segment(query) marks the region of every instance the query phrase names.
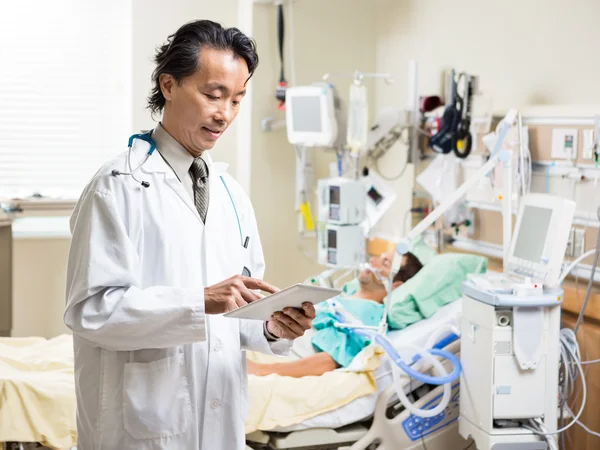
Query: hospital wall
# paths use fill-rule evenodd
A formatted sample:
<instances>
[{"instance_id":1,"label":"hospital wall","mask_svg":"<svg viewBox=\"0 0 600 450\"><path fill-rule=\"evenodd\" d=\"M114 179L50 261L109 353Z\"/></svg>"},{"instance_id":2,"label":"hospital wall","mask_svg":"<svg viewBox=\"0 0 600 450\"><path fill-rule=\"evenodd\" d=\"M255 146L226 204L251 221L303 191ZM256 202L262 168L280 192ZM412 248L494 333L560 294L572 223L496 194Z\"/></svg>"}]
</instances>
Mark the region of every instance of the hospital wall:
<instances>
[{"instance_id":1,"label":"hospital wall","mask_svg":"<svg viewBox=\"0 0 600 450\"><path fill-rule=\"evenodd\" d=\"M252 81L252 109L251 197L255 209L267 264L265 279L281 287L296 283L323 270L316 262L316 242L314 238L307 238L301 242L298 230L295 200L296 158L294 148L288 143L285 130L262 132L260 125L263 118L272 117L276 120L285 118L283 112L277 110L275 91L279 77L280 66L277 42L276 7L257 4L254 8L253 35L257 42L260 59L259 67ZM362 0L304 0L294 2L293 18L294 40L295 82L299 85L320 81L325 72L351 72L357 69L367 72L375 70L375 31L374 12L369 2ZM335 154L322 150L313 150L315 179L328 176L329 163L335 160ZM338 88L340 96L347 102L351 78L332 79ZM290 36L289 8L286 8L286 40ZM286 75L288 82L292 82L288 55L286 52ZM374 93L374 84L369 80L369 88Z\"/></svg>"},{"instance_id":2,"label":"hospital wall","mask_svg":"<svg viewBox=\"0 0 600 450\"><path fill-rule=\"evenodd\" d=\"M174 0L167 2L159 0L133 0L132 7L132 19L133 27L132 31L133 47L132 58L133 66L133 105L132 132L153 128L156 123L146 106L146 99L152 86L151 77L154 66L153 58L157 47L163 44L168 36L174 33L183 24L190 21L200 19L209 19L219 22L224 26L237 26L238 16L238 0L221 0L217 1L203 0ZM212 159L230 164L229 172L235 176L236 165L237 125L235 121L228 131L211 151Z\"/></svg>"},{"instance_id":3,"label":"hospital wall","mask_svg":"<svg viewBox=\"0 0 600 450\"><path fill-rule=\"evenodd\" d=\"M376 13L376 70L392 73L396 81L392 86L376 85L376 108L407 104L408 97L408 80L407 61L413 59L419 63L419 95L442 95L443 71L453 68L480 76L480 90L491 100L492 111L501 114L511 107L551 104L566 105L600 105L600 90L597 79L600 68L600 59L596 57L600 33L597 20L600 15L600 3L596 0L580 0L573 2L554 0L483 2L479 0L462 0L451 2L436 0L378 0L373 3ZM411 204L412 176L407 174L394 183L399 194L393 213L384 219L386 229L392 231L398 217L402 217ZM385 166L391 172L403 164L405 154L397 152L389 155Z\"/></svg>"},{"instance_id":4,"label":"hospital wall","mask_svg":"<svg viewBox=\"0 0 600 450\"><path fill-rule=\"evenodd\" d=\"M66 221L58 229L52 224L43 230L13 239L13 283L12 336L40 336L49 338L69 331L62 321L65 301L66 264L70 242L66 220L71 211L39 211L36 215L51 215L62 214ZM159 45L182 24L188 21L201 18L209 18L230 27L237 24L237 0L222 0L218 2L206 0L174 0L167 3L159 0L132 0L132 132L152 128L155 124L146 107L146 98L151 88L150 78L153 68L154 49ZM213 150L213 158L231 164L230 173L235 174L237 132L235 123Z\"/></svg>"}]
</instances>

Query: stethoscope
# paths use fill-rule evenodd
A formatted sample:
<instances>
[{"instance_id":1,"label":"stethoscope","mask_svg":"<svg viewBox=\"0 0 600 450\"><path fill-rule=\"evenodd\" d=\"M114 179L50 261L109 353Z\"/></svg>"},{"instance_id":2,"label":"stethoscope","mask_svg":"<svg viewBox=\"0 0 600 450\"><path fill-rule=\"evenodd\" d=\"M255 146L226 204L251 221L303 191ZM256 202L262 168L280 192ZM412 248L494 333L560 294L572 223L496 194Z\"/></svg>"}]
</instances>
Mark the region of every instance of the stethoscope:
<instances>
[{"instance_id":1,"label":"stethoscope","mask_svg":"<svg viewBox=\"0 0 600 450\"><path fill-rule=\"evenodd\" d=\"M146 181L140 181L136 178L134 174L146 163L152 154L156 149L156 144L152 137L152 129L146 133L140 134L134 134L130 136L128 143L127 164L129 168L129 172L122 172L115 169L110 173L114 176L123 175L128 175L132 177L136 182L140 184L145 188L150 187L150 183ZM136 138L137 139L147 142L150 146L148 152L143 160L136 169L132 170L130 157L133 144Z\"/></svg>"},{"instance_id":2,"label":"stethoscope","mask_svg":"<svg viewBox=\"0 0 600 450\"><path fill-rule=\"evenodd\" d=\"M131 176L134 180L145 188L151 187L149 181L140 181L135 177L135 173L145 164L156 149L156 142L151 138L152 130L148 131L148 132L140 134L134 134L130 136L128 143L127 164L130 172L122 172L115 169L110 173L114 176L125 175ZM136 139L144 141L148 143L150 147L143 161L134 169L132 169L130 156L132 150L133 144ZM223 177L224 176L219 176L228 194L236 216L240 237L241 244L246 250L248 247L250 237L243 238L241 223L236 206L230 191ZM249 269L244 267L241 275L251 276Z\"/></svg>"}]
</instances>

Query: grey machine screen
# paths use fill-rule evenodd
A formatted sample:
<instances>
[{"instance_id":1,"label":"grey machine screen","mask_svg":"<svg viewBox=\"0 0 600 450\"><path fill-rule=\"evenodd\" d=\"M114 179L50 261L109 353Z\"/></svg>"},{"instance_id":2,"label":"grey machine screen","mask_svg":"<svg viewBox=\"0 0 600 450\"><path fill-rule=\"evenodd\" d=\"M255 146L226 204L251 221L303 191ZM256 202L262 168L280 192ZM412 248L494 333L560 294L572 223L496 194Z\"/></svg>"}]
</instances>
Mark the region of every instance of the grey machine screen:
<instances>
[{"instance_id":1,"label":"grey machine screen","mask_svg":"<svg viewBox=\"0 0 600 450\"><path fill-rule=\"evenodd\" d=\"M301 96L293 98L293 123L296 132L321 132L321 106L320 97L316 96Z\"/></svg>"},{"instance_id":2,"label":"grey machine screen","mask_svg":"<svg viewBox=\"0 0 600 450\"><path fill-rule=\"evenodd\" d=\"M545 244L548 234L552 213L551 209L532 206L524 206L523 215L514 250L513 256L525 260L537 263L541 260Z\"/></svg>"}]
</instances>

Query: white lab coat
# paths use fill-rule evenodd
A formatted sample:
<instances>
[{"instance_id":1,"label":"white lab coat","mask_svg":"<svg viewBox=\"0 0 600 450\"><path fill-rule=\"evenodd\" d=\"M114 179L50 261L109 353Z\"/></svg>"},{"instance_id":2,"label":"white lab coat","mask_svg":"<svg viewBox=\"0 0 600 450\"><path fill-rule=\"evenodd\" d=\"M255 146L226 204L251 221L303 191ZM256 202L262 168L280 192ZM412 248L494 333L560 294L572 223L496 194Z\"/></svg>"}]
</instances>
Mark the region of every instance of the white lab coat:
<instances>
[{"instance_id":1,"label":"white lab coat","mask_svg":"<svg viewBox=\"0 0 600 450\"><path fill-rule=\"evenodd\" d=\"M129 176L112 176L112 169L126 171L126 152L106 164L86 187L71 217L72 243L69 257L65 322L73 332L77 406L78 450L159 450L233 450L245 448L244 420L247 410L247 383L244 350L249 349L265 353L286 354L291 346L289 341L269 343L263 335L263 322L231 319L204 313L204 288L240 273L246 265L253 277L262 278L264 271L264 260L251 203L239 185L225 173L222 165L208 161L210 172L210 205L204 226L190 197L157 151L135 175L141 181L149 181L150 187L144 188ZM149 146L137 140L132 153L132 167L143 159ZM243 248L237 218L228 192L220 178L222 174L238 211L243 237L250 236L248 248Z\"/></svg>"}]
</instances>

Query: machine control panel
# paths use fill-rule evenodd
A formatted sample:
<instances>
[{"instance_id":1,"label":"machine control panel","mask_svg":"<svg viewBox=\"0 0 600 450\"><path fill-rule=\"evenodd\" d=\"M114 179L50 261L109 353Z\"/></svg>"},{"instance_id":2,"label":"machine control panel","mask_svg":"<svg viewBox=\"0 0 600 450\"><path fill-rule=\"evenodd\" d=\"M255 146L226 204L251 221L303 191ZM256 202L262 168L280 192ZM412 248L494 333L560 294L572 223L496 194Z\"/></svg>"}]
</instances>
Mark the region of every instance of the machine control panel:
<instances>
[{"instance_id":1,"label":"machine control panel","mask_svg":"<svg viewBox=\"0 0 600 450\"><path fill-rule=\"evenodd\" d=\"M402 427L409 438L413 441L417 441L424 437L441 429L457 420L459 416L459 383L455 383L452 387L452 397L450 402L443 412L433 417L428 418L411 415L402 422ZM440 394L421 407L425 409L432 409L441 401L442 395Z\"/></svg>"}]
</instances>

